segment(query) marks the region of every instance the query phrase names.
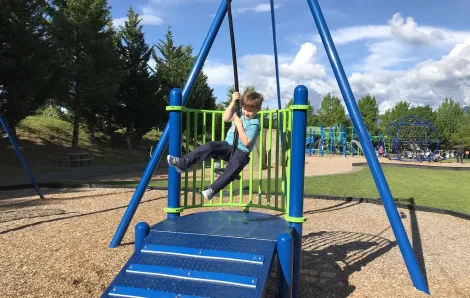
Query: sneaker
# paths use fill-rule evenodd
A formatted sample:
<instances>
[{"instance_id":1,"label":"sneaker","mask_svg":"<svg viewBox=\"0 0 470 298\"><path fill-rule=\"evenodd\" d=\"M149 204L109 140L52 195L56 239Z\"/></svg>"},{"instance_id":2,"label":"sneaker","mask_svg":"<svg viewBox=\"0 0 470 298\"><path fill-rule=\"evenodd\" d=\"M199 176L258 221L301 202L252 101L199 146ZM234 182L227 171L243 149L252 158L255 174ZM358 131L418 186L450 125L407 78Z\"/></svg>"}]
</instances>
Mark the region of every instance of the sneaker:
<instances>
[{"instance_id":1,"label":"sneaker","mask_svg":"<svg viewBox=\"0 0 470 298\"><path fill-rule=\"evenodd\" d=\"M167 160L169 165L175 168L177 172L182 173L183 173L186 171L180 167L180 158L169 155L167 155Z\"/></svg>"},{"instance_id":2,"label":"sneaker","mask_svg":"<svg viewBox=\"0 0 470 298\"><path fill-rule=\"evenodd\" d=\"M214 191L210 188L205 189L207 190L202 191L202 195L208 200L211 200L212 199L214 195Z\"/></svg>"}]
</instances>

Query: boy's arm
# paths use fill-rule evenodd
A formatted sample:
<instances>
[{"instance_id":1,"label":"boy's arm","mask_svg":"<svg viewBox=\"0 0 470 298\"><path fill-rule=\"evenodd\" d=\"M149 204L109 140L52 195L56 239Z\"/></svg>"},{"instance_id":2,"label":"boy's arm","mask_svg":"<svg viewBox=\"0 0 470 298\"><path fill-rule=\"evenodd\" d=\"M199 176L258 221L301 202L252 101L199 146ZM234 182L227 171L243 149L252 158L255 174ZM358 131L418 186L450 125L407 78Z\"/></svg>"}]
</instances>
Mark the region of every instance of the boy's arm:
<instances>
[{"instance_id":1,"label":"boy's arm","mask_svg":"<svg viewBox=\"0 0 470 298\"><path fill-rule=\"evenodd\" d=\"M223 114L223 121L228 122L230 122L234 120L235 110L234 105L235 107L236 100L240 100L240 96L238 92L234 92L232 95L232 100L228 107L226 109Z\"/></svg>"},{"instance_id":2,"label":"boy's arm","mask_svg":"<svg viewBox=\"0 0 470 298\"><path fill-rule=\"evenodd\" d=\"M246 146L249 146L253 140L248 136L247 132L243 126L242 120L238 117L239 116L234 115L234 119L233 121L238 131L239 136L239 140ZM248 133L253 136L253 132L250 130L257 130L259 126L255 125L250 125L246 128L251 131ZM257 133L254 133L255 136L257 136Z\"/></svg>"}]
</instances>

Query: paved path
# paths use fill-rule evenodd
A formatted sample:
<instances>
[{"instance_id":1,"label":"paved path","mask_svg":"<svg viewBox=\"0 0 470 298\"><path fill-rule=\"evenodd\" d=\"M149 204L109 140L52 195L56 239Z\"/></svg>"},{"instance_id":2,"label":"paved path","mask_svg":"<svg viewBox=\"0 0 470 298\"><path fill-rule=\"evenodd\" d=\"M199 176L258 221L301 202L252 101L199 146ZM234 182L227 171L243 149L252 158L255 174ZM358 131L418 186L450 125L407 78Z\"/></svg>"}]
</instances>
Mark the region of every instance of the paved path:
<instances>
[{"instance_id":1,"label":"paved path","mask_svg":"<svg viewBox=\"0 0 470 298\"><path fill-rule=\"evenodd\" d=\"M136 164L117 166L112 166L96 165L72 168L62 168L64 169L56 172L50 172L33 174L38 183L46 183L76 180L92 180L94 177L108 175L114 175L132 172L138 172L143 173L148 163L142 163L140 164ZM8 178L0 177L0 186L27 184L31 183L25 171L24 175L10 177Z\"/></svg>"}]
</instances>

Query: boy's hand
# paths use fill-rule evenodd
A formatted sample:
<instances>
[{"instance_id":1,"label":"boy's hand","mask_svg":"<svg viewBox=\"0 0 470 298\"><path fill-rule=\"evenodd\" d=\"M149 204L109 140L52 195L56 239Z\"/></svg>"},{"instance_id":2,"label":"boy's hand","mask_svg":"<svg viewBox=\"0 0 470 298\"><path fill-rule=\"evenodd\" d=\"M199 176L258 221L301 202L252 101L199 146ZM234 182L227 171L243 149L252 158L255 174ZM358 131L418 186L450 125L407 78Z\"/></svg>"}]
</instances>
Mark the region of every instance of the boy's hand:
<instances>
[{"instance_id":1,"label":"boy's hand","mask_svg":"<svg viewBox=\"0 0 470 298\"><path fill-rule=\"evenodd\" d=\"M232 103L234 103L237 101L235 100L240 100L240 96L239 92L234 92L232 95Z\"/></svg>"},{"instance_id":2,"label":"boy's hand","mask_svg":"<svg viewBox=\"0 0 470 298\"><path fill-rule=\"evenodd\" d=\"M242 120L236 115L234 115L233 121L235 125L237 128L237 130L240 126L244 125L242 123Z\"/></svg>"}]
</instances>

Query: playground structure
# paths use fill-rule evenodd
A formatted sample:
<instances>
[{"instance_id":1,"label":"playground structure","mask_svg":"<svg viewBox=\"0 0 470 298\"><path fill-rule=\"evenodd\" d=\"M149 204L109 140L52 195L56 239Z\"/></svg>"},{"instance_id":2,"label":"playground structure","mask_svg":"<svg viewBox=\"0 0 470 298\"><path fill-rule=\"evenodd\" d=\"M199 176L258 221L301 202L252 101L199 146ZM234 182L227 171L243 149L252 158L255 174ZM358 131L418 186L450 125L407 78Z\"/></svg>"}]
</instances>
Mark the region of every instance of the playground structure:
<instances>
[{"instance_id":1,"label":"playground structure","mask_svg":"<svg viewBox=\"0 0 470 298\"><path fill-rule=\"evenodd\" d=\"M397 121L390 123L387 128L389 136L393 136L393 150L394 154L389 154L389 159L393 160L408 161L436 161L444 159L447 157L442 154L436 155L439 151L439 137L437 132L432 123L416 116L406 116Z\"/></svg>"},{"instance_id":2,"label":"playground structure","mask_svg":"<svg viewBox=\"0 0 470 298\"><path fill-rule=\"evenodd\" d=\"M244 178L240 179L237 197L233 182L230 186L229 197L224 196L224 191L210 203L206 203L197 192L206 185L204 176L190 185L186 177L183 197L180 196L181 186L181 176L174 168L169 168L168 191L167 220L151 226L142 222L136 225L135 242L135 252L103 294L103 297L208 297L262 297L275 258L279 274L278 291L279 297L299 297L302 242L303 200L306 128L307 88L301 85L294 90L294 105L288 109L269 112L278 114L280 131L279 146L275 146L277 158L274 162L275 173L264 181L261 166L256 187L252 178L253 167L250 163L250 182L247 189L243 186ZM317 0L307 0L322 40L365 155L414 286L425 293L429 292L407 236L358 108ZM181 149L181 113L192 112L203 117L216 117L214 111L193 111L184 108L191 89L202 67L227 11L230 15L229 2L223 0L182 91L174 88L170 94L170 119L110 244L111 249L119 245L169 140L169 154L179 156ZM202 212L181 216L182 211L190 208L222 206L240 208L244 211L224 211ZM286 214L284 218L269 215L259 212L250 212L250 207L280 211ZM278 74L273 1L271 0L271 11L277 80ZM270 125L273 118L271 113L268 117ZM268 139L268 149L274 150ZM268 153L268 168L272 166ZM201 174L205 175L205 164ZM274 186L269 182L274 178Z\"/></svg>"},{"instance_id":3,"label":"playground structure","mask_svg":"<svg viewBox=\"0 0 470 298\"><path fill-rule=\"evenodd\" d=\"M321 125L318 127L308 127L306 132L307 136L306 141L305 153L309 155L318 155L322 156L327 155L338 155L347 156L364 155L361 144L357 138L354 127L350 127L334 125L326 128ZM378 136L373 136L369 131L368 134L369 138L378 153L381 146L383 147L385 156L392 149L391 144L391 138L379 132Z\"/></svg>"}]
</instances>

